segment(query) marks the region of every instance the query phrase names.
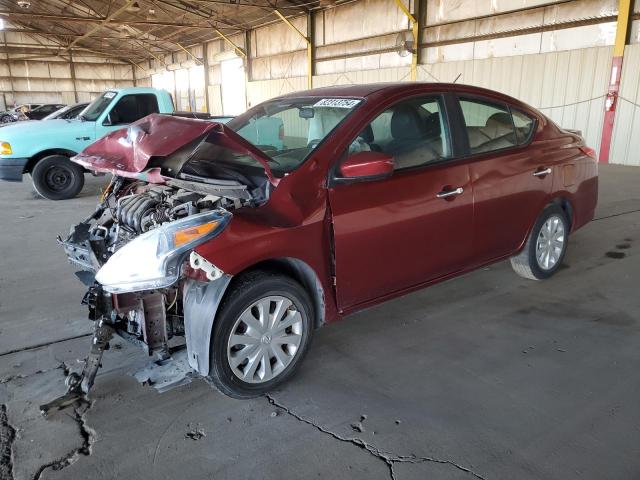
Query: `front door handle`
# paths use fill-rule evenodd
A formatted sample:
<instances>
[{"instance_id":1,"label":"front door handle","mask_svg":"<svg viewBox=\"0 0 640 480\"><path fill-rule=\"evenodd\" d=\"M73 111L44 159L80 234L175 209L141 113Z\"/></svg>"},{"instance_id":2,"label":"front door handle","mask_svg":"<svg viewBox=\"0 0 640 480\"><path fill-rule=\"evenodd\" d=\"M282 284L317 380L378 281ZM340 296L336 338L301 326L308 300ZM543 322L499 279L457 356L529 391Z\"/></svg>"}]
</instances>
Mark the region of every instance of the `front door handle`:
<instances>
[{"instance_id":1,"label":"front door handle","mask_svg":"<svg viewBox=\"0 0 640 480\"><path fill-rule=\"evenodd\" d=\"M444 199L455 196L460 195L465 191L462 187L459 187L453 190L444 190L438 193L437 193L436 197L439 198Z\"/></svg>"},{"instance_id":2,"label":"front door handle","mask_svg":"<svg viewBox=\"0 0 640 480\"><path fill-rule=\"evenodd\" d=\"M542 177L547 175L551 173L552 171L552 169L551 168L547 168L543 170L538 170L533 173L533 176L538 177Z\"/></svg>"}]
</instances>

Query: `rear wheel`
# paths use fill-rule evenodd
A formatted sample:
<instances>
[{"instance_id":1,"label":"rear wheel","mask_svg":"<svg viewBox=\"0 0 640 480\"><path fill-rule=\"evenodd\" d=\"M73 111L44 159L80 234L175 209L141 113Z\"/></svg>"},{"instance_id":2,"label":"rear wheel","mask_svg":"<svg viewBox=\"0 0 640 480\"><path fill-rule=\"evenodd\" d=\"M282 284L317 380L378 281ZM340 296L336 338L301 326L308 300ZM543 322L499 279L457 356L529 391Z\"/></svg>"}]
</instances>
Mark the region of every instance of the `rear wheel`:
<instances>
[{"instance_id":1,"label":"rear wheel","mask_svg":"<svg viewBox=\"0 0 640 480\"><path fill-rule=\"evenodd\" d=\"M0 123L3 124L15 122L12 116L8 115L3 115L1 116L0 117Z\"/></svg>"},{"instance_id":2,"label":"rear wheel","mask_svg":"<svg viewBox=\"0 0 640 480\"><path fill-rule=\"evenodd\" d=\"M568 239L569 223L563 210L558 205L551 205L545 208L532 230L523 249L520 254L511 258L512 267L517 274L525 278L536 280L546 279L554 274L560 267L566 251Z\"/></svg>"},{"instance_id":3,"label":"rear wheel","mask_svg":"<svg viewBox=\"0 0 640 480\"><path fill-rule=\"evenodd\" d=\"M267 272L250 272L238 281L226 295L215 322L211 347L211 361L209 379L223 393L234 398L252 398L268 392L292 376L307 352L313 333L313 312L308 294L297 282L285 276Z\"/></svg>"},{"instance_id":4,"label":"rear wheel","mask_svg":"<svg viewBox=\"0 0 640 480\"><path fill-rule=\"evenodd\" d=\"M84 183L84 171L82 167L72 162L66 157L62 155L52 155L43 158L37 162L32 172L32 178L34 187L37 193L44 198L51 200L60 200L73 198L82 190Z\"/></svg>"}]
</instances>

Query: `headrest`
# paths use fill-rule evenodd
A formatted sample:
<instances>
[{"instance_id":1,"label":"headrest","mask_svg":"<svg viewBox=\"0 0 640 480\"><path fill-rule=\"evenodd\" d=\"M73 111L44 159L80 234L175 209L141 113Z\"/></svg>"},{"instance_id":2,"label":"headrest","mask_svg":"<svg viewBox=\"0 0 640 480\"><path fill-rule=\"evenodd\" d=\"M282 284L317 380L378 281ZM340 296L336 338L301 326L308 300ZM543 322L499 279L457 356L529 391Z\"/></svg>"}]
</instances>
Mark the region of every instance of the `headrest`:
<instances>
[{"instance_id":1,"label":"headrest","mask_svg":"<svg viewBox=\"0 0 640 480\"><path fill-rule=\"evenodd\" d=\"M496 138L513 132L513 125L511 115L505 112L499 112L491 115L486 122L483 131L493 138Z\"/></svg>"},{"instance_id":2,"label":"headrest","mask_svg":"<svg viewBox=\"0 0 640 480\"><path fill-rule=\"evenodd\" d=\"M424 119L414 106L404 104L406 105L400 105L395 108L390 123L392 137L397 140L413 140L422 138L424 134Z\"/></svg>"},{"instance_id":3,"label":"headrest","mask_svg":"<svg viewBox=\"0 0 640 480\"><path fill-rule=\"evenodd\" d=\"M359 136L367 143L373 143L374 141L374 135L373 130L371 124L368 124L362 131Z\"/></svg>"}]
</instances>

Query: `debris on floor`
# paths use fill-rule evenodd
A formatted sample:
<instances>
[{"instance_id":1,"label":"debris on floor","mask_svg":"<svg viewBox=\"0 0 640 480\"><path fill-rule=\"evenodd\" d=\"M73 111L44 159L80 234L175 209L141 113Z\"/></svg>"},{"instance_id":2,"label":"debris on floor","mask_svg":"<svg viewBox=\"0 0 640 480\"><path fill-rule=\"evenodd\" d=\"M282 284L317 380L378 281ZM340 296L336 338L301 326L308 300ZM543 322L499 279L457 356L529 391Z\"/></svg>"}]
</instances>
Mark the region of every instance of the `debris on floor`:
<instances>
[{"instance_id":1,"label":"debris on floor","mask_svg":"<svg viewBox=\"0 0 640 480\"><path fill-rule=\"evenodd\" d=\"M356 422L355 422L350 425L354 432L362 433L365 429L364 430L363 422L367 419L367 415L361 415L360 417L360 421Z\"/></svg>"},{"instance_id":2,"label":"debris on floor","mask_svg":"<svg viewBox=\"0 0 640 480\"><path fill-rule=\"evenodd\" d=\"M206 433L199 423L197 424L195 428L192 429L185 434L185 439L190 439L196 441L202 439L200 438L206 437Z\"/></svg>"}]
</instances>

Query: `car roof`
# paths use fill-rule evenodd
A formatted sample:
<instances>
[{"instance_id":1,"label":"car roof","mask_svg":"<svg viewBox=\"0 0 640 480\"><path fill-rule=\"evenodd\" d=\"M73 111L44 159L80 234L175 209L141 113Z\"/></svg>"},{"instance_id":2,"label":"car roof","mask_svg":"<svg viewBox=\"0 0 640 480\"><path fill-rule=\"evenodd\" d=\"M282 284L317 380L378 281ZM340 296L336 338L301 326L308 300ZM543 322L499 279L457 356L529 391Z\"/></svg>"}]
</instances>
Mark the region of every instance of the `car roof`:
<instances>
[{"instance_id":1,"label":"car roof","mask_svg":"<svg viewBox=\"0 0 640 480\"><path fill-rule=\"evenodd\" d=\"M385 96L393 94L405 92L408 94L418 89L423 91L463 93L470 95L477 95L489 97L516 105L525 105L520 101L502 93L480 87L470 85L454 83L414 82L393 82L391 83L379 83L344 85L339 85L289 93L277 98L292 98L310 96L343 97L354 97L365 98L374 94L382 94Z\"/></svg>"}]
</instances>

